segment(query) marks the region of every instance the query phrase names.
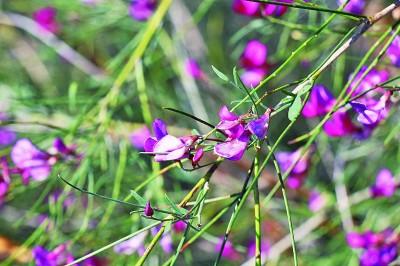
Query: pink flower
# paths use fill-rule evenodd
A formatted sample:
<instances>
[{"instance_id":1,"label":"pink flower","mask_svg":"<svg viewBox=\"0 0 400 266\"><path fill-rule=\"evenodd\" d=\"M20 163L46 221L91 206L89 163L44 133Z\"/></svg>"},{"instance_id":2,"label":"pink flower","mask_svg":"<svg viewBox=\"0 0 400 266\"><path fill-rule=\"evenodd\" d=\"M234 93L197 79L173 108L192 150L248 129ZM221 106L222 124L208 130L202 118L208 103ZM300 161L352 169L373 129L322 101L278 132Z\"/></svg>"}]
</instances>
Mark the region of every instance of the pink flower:
<instances>
[{"instance_id":1,"label":"pink flower","mask_svg":"<svg viewBox=\"0 0 400 266\"><path fill-rule=\"evenodd\" d=\"M250 40L246 45L242 54L240 58L240 62L243 67L247 69L255 68L264 66L266 63L267 56L268 52L268 49L266 45L257 40Z\"/></svg>"},{"instance_id":2,"label":"pink flower","mask_svg":"<svg viewBox=\"0 0 400 266\"><path fill-rule=\"evenodd\" d=\"M263 7L262 14L265 16L272 16L279 17L283 15L287 12L288 8L287 6L281 5L269 4L265 4L264 9ZM292 0L277 0L278 2L287 3L291 3L294 1Z\"/></svg>"},{"instance_id":3,"label":"pink flower","mask_svg":"<svg viewBox=\"0 0 400 266\"><path fill-rule=\"evenodd\" d=\"M324 124L323 129L326 134L331 137L341 137L355 133L359 131L359 130L352 122L350 118L346 112L342 111L337 111L337 112L333 114L331 118Z\"/></svg>"},{"instance_id":4,"label":"pink flower","mask_svg":"<svg viewBox=\"0 0 400 266\"><path fill-rule=\"evenodd\" d=\"M269 123L270 113L271 110L268 110L268 111L257 119L253 120L248 123L248 127L249 131L260 139L264 139L266 137L268 130Z\"/></svg>"},{"instance_id":5,"label":"pink flower","mask_svg":"<svg viewBox=\"0 0 400 266\"><path fill-rule=\"evenodd\" d=\"M214 152L218 155L232 161L240 160L244 154L245 151L247 147L249 139L248 137L242 137L240 138L225 142L217 144L214 148Z\"/></svg>"},{"instance_id":6,"label":"pink flower","mask_svg":"<svg viewBox=\"0 0 400 266\"><path fill-rule=\"evenodd\" d=\"M51 7L45 7L40 9L39 9L33 13L33 18L40 26L49 31L53 33L57 33L59 30L59 26L56 20L56 18L57 12L55 8Z\"/></svg>"},{"instance_id":7,"label":"pink flower","mask_svg":"<svg viewBox=\"0 0 400 266\"><path fill-rule=\"evenodd\" d=\"M188 152L188 148L182 140L171 135L166 135L155 144L153 152L154 152L155 156L155 161L160 162L162 161L179 160L186 157L186 153Z\"/></svg>"},{"instance_id":8,"label":"pink flower","mask_svg":"<svg viewBox=\"0 0 400 266\"><path fill-rule=\"evenodd\" d=\"M257 68L253 69L245 70L243 73L240 77L243 83L246 87L253 88L259 85L262 80L264 79L268 72L266 68Z\"/></svg>"},{"instance_id":9,"label":"pink flower","mask_svg":"<svg viewBox=\"0 0 400 266\"><path fill-rule=\"evenodd\" d=\"M325 205L326 204L326 200L324 196L322 194L315 190L312 190L309 196L308 205L309 209L313 212L317 212L322 209Z\"/></svg>"},{"instance_id":10,"label":"pink flower","mask_svg":"<svg viewBox=\"0 0 400 266\"><path fill-rule=\"evenodd\" d=\"M394 66L395 66L399 68L400 66L400 36L396 36L392 43L389 47L387 51L387 55Z\"/></svg>"},{"instance_id":11,"label":"pink flower","mask_svg":"<svg viewBox=\"0 0 400 266\"><path fill-rule=\"evenodd\" d=\"M291 165L296 162L297 162L289 174L286 183L289 188L293 189L297 189L301 187L303 183L309 167L309 153L305 154L304 156L300 158L301 154L301 150L299 149L293 152L276 152L276 158L282 172L283 173L290 169Z\"/></svg>"},{"instance_id":12,"label":"pink flower","mask_svg":"<svg viewBox=\"0 0 400 266\"><path fill-rule=\"evenodd\" d=\"M378 174L376 178L375 184L370 188L370 191L373 197L389 197L393 196L396 190L396 183L394 178L390 170L386 169L381 169Z\"/></svg>"},{"instance_id":13,"label":"pink flower","mask_svg":"<svg viewBox=\"0 0 400 266\"><path fill-rule=\"evenodd\" d=\"M151 137L150 131L147 126L140 127L142 128L137 129L131 133L130 138L131 144L137 149L141 151L143 151L145 150L144 146L145 147L146 140Z\"/></svg>"},{"instance_id":14,"label":"pink flower","mask_svg":"<svg viewBox=\"0 0 400 266\"><path fill-rule=\"evenodd\" d=\"M204 79L205 75L204 73L195 59L190 58L185 61L185 68L186 72L190 75L195 79Z\"/></svg>"},{"instance_id":15,"label":"pink flower","mask_svg":"<svg viewBox=\"0 0 400 266\"><path fill-rule=\"evenodd\" d=\"M236 13L247 16L259 16L260 12L260 8L261 4L259 3L249 1L245 0L234 0L232 6L232 8Z\"/></svg>"},{"instance_id":16,"label":"pink flower","mask_svg":"<svg viewBox=\"0 0 400 266\"><path fill-rule=\"evenodd\" d=\"M38 266L55 266L67 264L72 262L74 259L71 253L69 252L68 252L66 244L62 244L57 247L53 250L49 251L41 246L36 246L32 251L33 257L35 261L35 265Z\"/></svg>"}]
</instances>

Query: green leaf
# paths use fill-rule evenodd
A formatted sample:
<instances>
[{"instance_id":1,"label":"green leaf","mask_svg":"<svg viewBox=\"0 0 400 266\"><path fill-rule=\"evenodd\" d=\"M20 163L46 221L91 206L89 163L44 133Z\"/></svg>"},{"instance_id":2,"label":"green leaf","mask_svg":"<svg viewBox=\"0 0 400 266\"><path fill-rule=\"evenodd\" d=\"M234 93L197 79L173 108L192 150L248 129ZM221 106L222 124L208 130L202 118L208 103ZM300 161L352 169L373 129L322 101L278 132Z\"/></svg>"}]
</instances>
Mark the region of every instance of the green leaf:
<instances>
[{"instance_id":1,"label":"green leaf","mask_svg":"<svg viewBox=\"0 0 400 266\"><path fill-rule=\"evenodd\" d=\"M297 95L302 95L307 92L310 91L314 84L314 81L310 79L309 79L304 82L298 85L294 90L294 93L295 91Z\"/></svg>"},{"instance_id":2,"label":"green leaf","mask_svg":"<svg viewBox=\"0 0 400 266\"><path fill-rule=\"evenodd\" d=\"M297 94L292 104L289 109L288 113L288 117L290 121L294 121L299 115L301 111L302 105L301 97L300 94Z\"/></svg>"},{"instance_id":3,"label":"green leaf","mask_svg":"<svg viewBox=\"0 0 400 266\"><path fill-rule=\"evenodd\" d=\"M165 196L165 197L168 203L177 214L181 215L185 215L187 212L187 210L183 208L177 206L167 195L166 193Z\"/></svg>"},{"instance_id":4,"label":"green leaf","mask_svg":"<svg viewBox=\"0 0 400 266\"><path fill-rule=\"evenodd\" d=\"M230 80L229 79L225 74L220 71L215 67L212 64L211 66L216 75L221 79L226 82Z\"/></svg>"},{"instance_id":5,"label":"green leaf","mask_svg":"<svg viewBox=\"0 0 400 266\"><path fill-rule=\"evenodd\" d=\"M132 195L139 204L145 206L147 202L147 200L145 199L136 192L133 190L130 191Z\"/></svg>"}]
</instances>

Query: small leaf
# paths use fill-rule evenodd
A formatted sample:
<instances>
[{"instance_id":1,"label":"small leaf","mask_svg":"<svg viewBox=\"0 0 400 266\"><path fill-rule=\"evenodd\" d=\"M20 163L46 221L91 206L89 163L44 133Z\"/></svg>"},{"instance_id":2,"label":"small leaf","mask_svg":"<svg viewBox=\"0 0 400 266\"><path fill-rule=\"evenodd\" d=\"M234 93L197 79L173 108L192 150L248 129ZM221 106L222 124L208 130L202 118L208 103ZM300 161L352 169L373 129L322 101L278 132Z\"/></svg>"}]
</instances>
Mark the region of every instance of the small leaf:
<instances>
[{"instance_id":1,"label":"small leaf","mask_svg":"<svg viewBox=\"0 0 400 266\"><path fill-rule=\"evenodd\" d=\"M185 215L187 212L187 210L176 205L167 195L166 193L165 196L165 197L168 203L177 214L181 215Z\"/></svg>"},{"instance_id":2,"label":"small leaf","mask_svg":"<svg viewBox=\"0 0 400 266\"><path fill-rule=\"evenodd\" d=\"M236 65L233 69L233 73L234 83L236 87L239 87L239 84L237 70Z\"/></svg>"},{"instance_id":3,"label":"small leaf","mask_svg":"<svg viewBox=\"0 0 400 266\"><path fill-rule=\"evenodd\" d=\"M226 82L230 80L229 79L225 74L220 71L215 67L212 64L211 66L216 75L221 79Z\"/></svg>"},{"instance_id":4,"label":"small leaf","mask_svg":"<svg viewBox=\"0 0 400 266\"><path fill-rule=\"evenodd\" d=\"M136 192L133 190L130 191L132 195L135 199L140 205L145 206L147 202L147 200L145 199Z\"/></svg>"},{"instance_id":5,"label":"small leaf","mask_svg":"<svg viewBox=\"0 0 400 266\"><path fill-rule=\"evenodd\" d=\"M294 93L295 91L297 95L302 95L307 92L310 91L314 84L314 81L309 79L302 83L297 86L294 90Z\"/></svg>"},{"instance_id":6,"label":"small leaf","mask_svg":"<svg viewBox=\"0 0 400 266\"><path fill-rule=\"evenodd\" d=\"M288 117L290 121L294 121L299 115L301 111L302 107L302 103L300 94L297 94L292 104L289 109L288 113Z\"/></svg>"}]
</instances>

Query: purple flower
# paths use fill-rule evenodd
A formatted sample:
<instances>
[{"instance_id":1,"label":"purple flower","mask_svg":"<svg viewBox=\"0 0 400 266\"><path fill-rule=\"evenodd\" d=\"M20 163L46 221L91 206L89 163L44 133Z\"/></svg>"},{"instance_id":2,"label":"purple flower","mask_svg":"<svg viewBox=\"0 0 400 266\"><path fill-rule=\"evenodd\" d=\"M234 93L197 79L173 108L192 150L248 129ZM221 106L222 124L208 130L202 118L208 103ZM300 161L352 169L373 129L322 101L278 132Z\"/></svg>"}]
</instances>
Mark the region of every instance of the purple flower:
<instances>
[{"instance_id":1,"label":"purple flower","mask_svg":"<svg viewBox=\"0 0 400 266\"><path fill-rule=\"evenodd\" d=\"M131 144L137 149L141 151L143 151L145 150L145 146L146 140L150 138L151 137L150 130L147 128L149 127L144 126L132 132L130 136Z\"/></svg>"},{"instance_id":2,"label":"purple flower","mask_svg":"<svg viewBox=\"0 0 400 266\"><path fill-rule=\"evenodd\" d=\"M137 252L137 254L141 255L145 252L144 243L145 239L148 233L149 232L145 231L129 239L114 246L114 252L121 254L130 255L134 253L135 252Z\"/></svg>"},{"instance_id":3,"label":"purple flower","mask_svg":"<svg viewBox=\"0 0 400 266\"><path fill-rule=\"evenodd\" d=\"M153 216L154 212L153 208L151 206L150 201L148 201L145 206L144 211L144 215L149 217Z\"/></svg>"},{"instance_id":4,"label":"purple flower","mask_svg":"<svg viewBox=\"0 0 400 266\"><path fill-rule=\"evenodd\" d=\"M325 205L326 204L326 200L324 196L322 194L315 190L312 190L309 196L308 202L308 206L311 211L313 212L317 212L322 209Z\"/></svg>"},{"instance_id":5,"label":"purple flower","mask_svg":"<svg viewBox=\"0 0 400 266\"><path fill-rule=\"evenodd\" d=\"M337 112L333 114L331 118L324 124L323 129L326 134L331 137L341 137L355 133L359 131L359 130L352 122L350 118L346 112L342 111L337 111Z\"/></svg>"},{"instance_id":6,"label":"purple flower","mask_svg":"<svg viewBox=\"0 0 400 266\"><path fill-rule=\"evenodd\" d=\"M175 160L179 160L186 157L187 156L188 148L182 140L173 136L169 135L166 135L161 139L154 145L154 149L153 151L155 155L155 161L157 162Z\"/></svg>"},{"instance_id":7,"label":"purple flower","mask_svg":"<svg viewBox=\"0 0 400 266\"><path fill-rule=\"evenodd\" d=\"M381 169L378 174L376 178L375 184L370 188L370 191L373 197L390 197L395 194L396 188L396 183L394 178L392 174L389 169Z\"/></svg>"},{"instance_id":8,"label":"purple flower","mask_svg":"<svg viewBox=\"0 0 400 266\"><path fill-rule=\"evenodd\" d=\"M264 139L266 137L268 129L269 123L270 114L271 110L267 110L267 112L261 116L260 117L260 118L253 120L248 123L248 128L250 132L260 139Z\"/></svg>"},{"instance_id":9,"label":"purple flower","mask_svg":"<svg viewBox=\"0 0 400 266\"><path fill-rule=\"evenodd\" d=\"M369 108L364 104L356 102L352 102L350 103L353 109L359 114L357 118L358 121L364 125L370 126L375 125L382 119L381 113L382 109L375 110L371 108Z\"/></svg>"},{"instance_id":10,"label":"purple flower","mask_svg":"<svg viewBox=\"0 0 400 266\"><path fill-rule=\"evenodd\" d=\"M49 154L45 152L40 150L32 144L30 140L26 139L20 139L14 146L11 152L11 158L17 168L21 170L22 177L25 183L27 183L30 176L33 180L40 181L45 180L49 176L53 163Z\"/></svg>"},{"instance_id":11,"label":"purple flower","mask_svg":"<svg viewBox=\"0 0 400 266\"><path fill-rule=\"evenodd\" d=\"M400 36L396 36L394 40L389 47L387 51L387 55L394 66L399 67L400 67Z\"/></svg>"},{"instance_id":12,"label":"purple flower","mask_svg":"<svg viewBox=\"0 0 400 266\"><path fill-rule=\"evenodd\" d=\"M248 142L249 138L244 138L242 139L236 139L229 141L217 144L214 148L214 152L218 155L229 160L235 161L241 159L246 149Z\"/></svg>"},{"instance_id":13,"label":"purple flower","mask_svg":"<svg viewBox=\"0 0 400 266\"><path fill-rule=\"evenodd\" d=\"M259 3L243 0L233 0L232 8L236 13L247 16L259 16L260 12L260 8L261 4Z\"/></svg>"},{"instance_id":14,"label":"purple flower","mask_svg":"<svg viewBox=\"0 0 400 266\"><path fill-rule=\"evenodd\" d=\"M157 119L154 120L152 125L153 127L153 131L155 135L155 137L148 137L144 144L144 150L147 152L153 152L155 144L165 136L168 135L167 128L165 122L162 120L157 118Z\"/></svg>"},{"instance_id":15,"label":"purple flower","mask_svg":"<svg viewBox=\"0 0 400 266\"><path fill-rule=\"evenodd\" d=\"M173 229L174 231L179 233L185 231L187 226L187 224L183 221L180 220L178 221L177 222L173 224Z\"/></svg>"},{"instance_id":16,"label":"purple flower","mask_svg":"<svg viewBox=\"0 0 400 266\"><path fill-rule=\"evenodd\" d=\"M129 14L130 14L132 18L138 21L145 21L149 19L153 14L156 7L157 1L155 0L132 0L129 6Z\"/></svg>"},{"instance_id":17,"label":"purple flower","mask_svg":"<svg viewBox=\"0 0 400 266\"><path fill-rule=\"evenodd\" d=\"M204 152L203 148L200 148L196 150L196 151L191 159L192 165L194 167L198 165L200 161L204 154Z\"/></svg>"},{"instance_id":18,"label":"purple flower","mask_svg":"<svg viewBox=\"0 0 400 266\"><path fill-rule=\"evenodd\" d=\"M6 146L11 145L16 139L16 134L12 131L6 128L0 128L0 148Z\"/></svg>"},{"instance_id":19,"label":"purple flower","mask_svg":"<svg viewBox=\"0 0 400 266\"><path fill-rule=\"evenodd\" d=\"M309 99L305 105L302 112L302 115L307 118L312 118L325 115L329 112L335 102L335 100L333 96L328 89L327 89L322 85L315 85L313 88Z\"/></svg>"},{"instance_id":20,"label":"purple flower","mask_svg":"<svg viewBox=\"0 0 400 266\"><path fill-rule=\"evenodd\" d=\"M0 206L1 206L3 202L4 202L9 189L10 181L11 183L10 175L10 171L6 157L1 157L0 160L0 167L1 171L0 176Z\"/></svg>"},{"instance_id":21,"label":"purple flower","mask_svg":"<svg viewBox=\"0 0 400 266\"><path fill-rule=\"evenodd\" d=\"M222 254L222 256L228 259L233 261L239 259L240 255L239 254L235 249L231 242L230 241L226 241ZM221 249L223 242L223 238L220 238L220 240L215 247L215 251L219 253Z\"/></svg>"},{"instance_id":22,"label":"purple flower","mask_svg":"<svg viewBox=\"0 0 400 266\"><path fill-rule=\"evenodd\" d=\"M262 10L262 15L267 16L272 16L279 17L283 15L287 12L288 7L287 6L271 4L265 4L264 8ZM287 3L291 3L294 1L292 0L277 0L278 2Z\"/></svg>"},{"instance_id":23,"label":"purple flower","mask_svg":"<svg viewBox=\"0 0 400 266\"><path fill-rule=\"evenodd\" d=\"M55 266L67 264L72 262L74 259L71 253L69 253L67 249L66 244L62 244L57 247L53 250L49 251L41 246L36 246L32 251L33 257L37 266Z\"/></svg>"},{"instance_id":24,"label":"purple flower","mask_svg":"<svg viewBox=\"0 0 400 266\"><path fill-rule=\"evenodd\" d=\"M365 4L365 0L350 0L350 2L345 6L344 10L351 13L358 14L362 14L364 9ZM345 0L338 0L338 5L341 5L345 3L347 1Z\"/></svg>"},{"instance_id":25,"label":"purple flower","mask_svg":"<svg viewBox=\"0 0 400 266\"><path fill-rule=\"evenodd\" d=\"M240 59L241 66L247 69L262 67L266 64L267 55L268 53L268 49L266 45L265 45L261 42L257 40L250 40L246 45Z\"/></svg>"},{"instance_id":26,"label":"purple flower","mask_svg":"<svg viewBox=\"0 0 400 266\"><path fill-rule=\"evenodd\" d=\"M56 18L57 12L55 8L51 7L46 7L39 9L33 13L33 19L42 27L50 32L55 33L59 32L59 26L56 20Z\"/></svg>"},{"instance_id":27,"label":"purple flower","mask_svg":"<svg viewBox=\"0 0 400 266\"><path fill-rule=\"evenodd\" d=\"M52 153L57 154L63 156L75 156L75 146L70 146L68 147L61 138L56 138L53 143L53 149L51 149Z\"/></svg>"},{"instance_id":28,"label":"purple flower","mask_svg":"<svg viewBox=\"0 0 400 266\"><path fill-rule=\"evenodd\" d=\"M187 73L195 79L202 79L206 76L205 75L199 65L195 59L191 58L190 58L185 61L185 69Z\"/></svg>"},{"instance_id":29,"label":"purple flower","mask_svg":"<svg viewBox=\"0 0 400 266\"><path fill-rule=\"evenodd\" d=\"M270 248L270 244L268 240L264 239L262 239L261 242L261 254L262 256L266 256L268 253ZM255 256L256 244L254 240L253 240L251 241L250 241L247 247L247 251L248 257L253 257Z\"/></svg>"},{"instance_id":30,"label":"purple flower","mask_svg":"<svg viewBox=\"0 0 400 266\"><path fill-rule=\"evenodd\" d=\"M164 252L168 254L172 253L174 249L173 248L173 244L171 235L168 233L163 236L160 241L160 245Z\"/></svg>"},{"instance_id":31,"label":"purple flower","mask_svg":"<svg viewBox=\"0 0 400 266\"><path fill-rule=\"evenodd\" d=\"M309 159L310 153L306 153L303 157L300 158L301 154L301 150L299 149L293 152L276 152L276 158L281 169L282 173L286 172L294 162L295 164L289 175L287 179L287 186L292 189L298 189L303 183L309 167Z\"/></svg>"},{"instance_id":32,"label":"purple flower","mask_svg":"<svg viewBox=\"0 0 400 266\"><path fill-rule=\"evenodd\" d=\"M348 244L351 248L362 248L366 247L367 243L365 238L364 235L356 232L351 232L346 234L346 240Z\"/></svg>"},{"instance_id":33,"label":"purple flower","mask_svg":"<svg viewBox=\"0 0 400 266\"><path fill-rule=\"evenodd\" d=\"M256 68L254 69L250 69L246 70L242 73L240 77L243 83L246 87L253 88L259 85L260 83L265 77L268 72L266 68Z\"/></svg>"},{"instance_id":34,"label":"purple flower","mask_svg":"<svg viewBox=\"0 0 400 266\"><path fill-rule=\"evenodd\" d=\"M359 79L363 76L368 67L365 66L364 65L356 75L354 81L352 82L347 90L348 92L353 91L351 95L352 96L356 96L370 89L375 87L379 84L384 82L388 80L389 76L389 72L386 70L382 70L380 71L376 69L371 69L368 73L363 79L360 83L357 88L354 89L354 86L358 83ZM373 97L376 93L377 92L384 92L384 90L380 90L380 88L378 88L374 90L369 92L360 99L367 99L367 100ZM354 75L352 73L351 77Z\"/></svg>"},{"instance_id":35,"label":"purple flower","mask_svg":"<svg viewBox=\"0 0 400 266\"><path fill-rule=\"evenodd\" d=\"M216 127L218 129L224 132L227 136L229 140L236 139L240 137L243 133L245 129L239 116L229 111L230 110L226 107L228 106L224 106L220 109L219 114L220 120L221 120Z\"/></svg>"}]
</instances>

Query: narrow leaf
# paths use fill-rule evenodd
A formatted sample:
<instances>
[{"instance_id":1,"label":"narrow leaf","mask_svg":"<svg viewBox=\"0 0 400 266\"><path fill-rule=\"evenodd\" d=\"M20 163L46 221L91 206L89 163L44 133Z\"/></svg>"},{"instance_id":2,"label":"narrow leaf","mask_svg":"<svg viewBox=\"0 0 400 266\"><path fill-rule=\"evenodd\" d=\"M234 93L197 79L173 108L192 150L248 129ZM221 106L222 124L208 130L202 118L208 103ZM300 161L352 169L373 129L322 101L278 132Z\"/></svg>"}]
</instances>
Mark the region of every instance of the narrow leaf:
<instances>
[{"instance_id":1,"label":"narrow leaf","mask_svg":"<svg viewBox=\"0 0 400 266\"><path fill-rule=\"evenodd\" d=\"M302 105L301 97L300 94L297 94L292 104L289 109L288 113L288 117L290 121L294 121L299 115L301 111Z\"/></svg>"},{"instance_id":2,"label":"narrow leaf","mask_svg":"<svg viewBox=\"0 0 400 266\"><path fill-rule=\"evenodd\" d=\"M230 80L229 79L225 74L220 71L215 67L213 65L211 66L216 75L221 79L226 82Z\"/></svg>"}]
</instances>

